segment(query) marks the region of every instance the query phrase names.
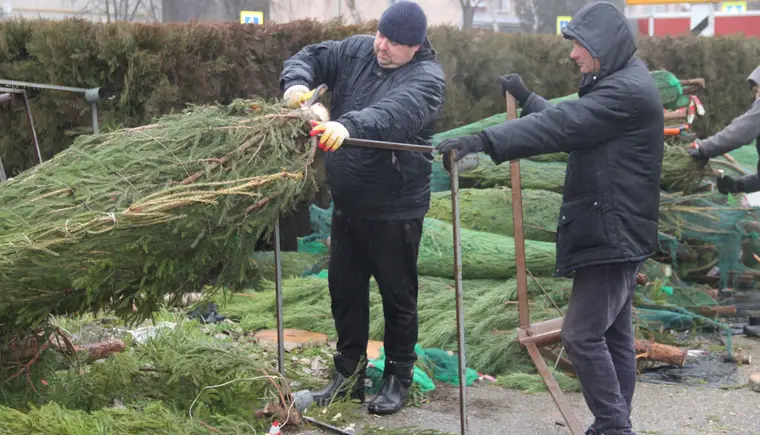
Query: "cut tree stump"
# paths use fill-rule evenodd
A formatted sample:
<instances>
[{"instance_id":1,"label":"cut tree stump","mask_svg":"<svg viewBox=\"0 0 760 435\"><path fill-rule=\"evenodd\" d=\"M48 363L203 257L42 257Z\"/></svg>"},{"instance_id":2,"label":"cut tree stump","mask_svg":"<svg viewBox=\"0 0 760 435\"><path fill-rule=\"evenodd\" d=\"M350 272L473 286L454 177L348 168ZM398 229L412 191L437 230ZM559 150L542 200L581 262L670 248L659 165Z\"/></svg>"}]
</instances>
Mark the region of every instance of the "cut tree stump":
<instances>
[{"instance_id":1,"label":"cut tree stump","mask_svg":"<svg viewBox=\"0 0 760 435\"><path fill-rule=\"evenodd\" d=\"M743 364L744 365L751 364L751 355L743 349L737 347L736 351L731 354L726 354L724 357L724 362L728 362L732 363Z\"/></svg>"},{"instance_id":2,"label":"cut tree stump","mask_svg":"<svg viewBox=\"0 0 760 435\"><path fill-rule=\"evenodd\" d=\"M286 351L291 351L297 348L302 348L306 343L318 344L322 344L326 345L328 341L327 335L298 329L284 329L283 333L284 341L284 347ZM277 346L277 329L257 331L253 337L259 345L266 346L264 345Z\"/></svg>"},{"instance_id":3,"label":"cut tree stump","mask_svg":"<svg viewBox=\"0 0 760 435\"><path fill-rule=\"evenodd\" d=\"M760 392L760 373L755 373L749 376L749 387L752 391L759 392Z\"/></svg>"},{"instance_id":4,"label":"cut tree stump","mask_svg":"<svg viewBox=\"0 0 760 435\"><path fill-rule=\"evenodd\" d=\"M662 362L670 364L679 367L683 367L687 355L687 351L676 347L648 341L644 340L636 340L635 343L637 358L642 357L649 361Z\"/></svg>"},{"instance_id":5,"label":"cut tree stump","mask_svg":"<svg viewBox=\"0 0 760 435\"><path fill-rule=\"evenodd\" d=\"M124 352L126 345L122 340L116 339L106 341L83 346L77 346L76 351L84 351L88 353L87 361L90 362L106 358L116 353Z\"/></svg>"}]
</instances>

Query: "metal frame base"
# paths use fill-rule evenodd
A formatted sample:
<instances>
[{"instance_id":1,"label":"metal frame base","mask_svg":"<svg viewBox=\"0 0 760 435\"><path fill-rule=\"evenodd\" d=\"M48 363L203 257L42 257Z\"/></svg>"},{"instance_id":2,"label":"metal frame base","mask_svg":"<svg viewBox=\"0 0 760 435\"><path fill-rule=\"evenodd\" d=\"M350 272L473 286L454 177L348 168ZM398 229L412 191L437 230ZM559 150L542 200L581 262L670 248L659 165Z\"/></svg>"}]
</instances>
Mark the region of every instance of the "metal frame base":
<instances>
[{"instance_id":1,"label":"metal frame base","mask_svg":"<svg viewBox=\"0 0 760 435\"><path fill-rule=\"evenodd\" d=\"M512 193L512 204L515 247L515 255L517 270L516 278L518 291L518 305L520 324L518 331L518 341L521 346L526 348L535 366L539 372L555 403L573 435L584 435L585 431L581 427L567 400L545 362L539 348L559 343L563 318L556 319L531 325L530 321L527 284L527 273L523 226L523 214L521 189L520 164L519 160L511 160L510 165L510 177ZM516 102L513 96L506 93L507 116L508 120L516 119Z\"/></svg>"}]
</instances>

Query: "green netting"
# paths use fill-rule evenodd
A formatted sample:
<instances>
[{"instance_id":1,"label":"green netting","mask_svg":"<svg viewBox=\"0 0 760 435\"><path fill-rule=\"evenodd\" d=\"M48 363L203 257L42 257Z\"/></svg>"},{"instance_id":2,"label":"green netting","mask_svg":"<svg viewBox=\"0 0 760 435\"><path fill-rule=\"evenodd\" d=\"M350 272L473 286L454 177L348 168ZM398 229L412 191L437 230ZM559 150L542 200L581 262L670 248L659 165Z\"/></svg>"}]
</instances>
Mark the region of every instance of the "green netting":
<instances>
[{"instance_id":1,"label":"green netting","mask_svg":"<svg viewBox=\"0 0 760 435\"><path fill-rule=\"evenodd\" d=\"M758 154L755 140L749 144L728 153L739 165L749 173L754 173L757 171L758 163Z\"/></svg>"},{"instance_id":2,"label":"green netting","mask_svg":"<svg viewBox=\"0 0 760 435\"><path fill-rule=\"evenodd\" d=\"M757 222L760 217L759 208L742 205L740 201L730 196L727 197L716 192L689 195L679 194L663 194L661 200L659 230L680 241L684 241L708 254L701 257L710 259L710 263L698 265L703 275L713 267L717 267L720 274L721 287L734 286L736 278L749 268L743 263L743 246L747 240L756 239L759 235ZM683 266L679 270L684 271Z\"/></svg>"},{"instance_id":3,"label":"green netting","mask_svg":"<svg viewBox=\"0 0 760 435\"><path fill-rule=\"evenodd\" d=\"M521 184L524 189L544 190L553 192L561 193L564 184L566 168L566 161L537 161L526 159L520 161ZM460 173L459 180L459 188L486 188L504 186L511 187L510 165L506 163L496 165L486 153L480 153L478 167L472 170ZM431 178L431 191L436 192L450 189L449 173L443 168L440 156L436 156L433 166L433 172Z\"/></svg>"},{"instance_id":4,"label":"green netting","mask_svg":"<svg viewBox=\"0 0 760 435\"><path fill-rule=\"evenodd\" d=\"M465 279L502 279L514 277L516 271L514 252L514 239L509 236L473 230L463 227L461 231L462 272ZM453 246L453 227L451 223L432 218L425 218L418 258L418 272L422 275L449 278L453 278L454 251ZM527 239L525 243L528 269L537 276L552 276L556 252L554 243ZM324 216L316 213L311 216L321 216L320 221L313 224L329 227L329 220L321 220ZM324 233L319 236L325 239L329 233ZM321 243L316 240L311 243Z\"/></svg>"},{"instance_id":5,"label":"green netting","mask_svg":"<svg viewBox=\"0 0 760 435\"><path fill-rule=\"evenodd\" d=\"M383 374L386 360L384 352L384 348L381 348L379 358L368 360L368 366L366 372L367 377L372 381L372 386L366 390L370 394L376 394L380 389L382 385ZM413 382L418 385L422 392L427 392L435 390L435 385L433 381L423 369L419 365L415 365L413 372ZM425 352L420 345L415 345L415 351L420 359L424 358Z\"/></svg>"},{"instance_id":6,"label":"green netting","mask_svg":"<svg viewBox=\"0 0 760 435\"><path fill-rule=\"evenodd\" d=\"M427 392L435 389L435 385L430 376L439 381L454 385L459 385L458 360L457 355L452 352L434 348L423 349L418 343L415 348L418 360L414 368L413 380L420 388L421 392ZM376 359L370 359L366 375L372 380L372 388L368 389L369 394L375 394L380 388L385 362L384 348L380 348L380 356ZM471 368L466 368L465 375L465 385L471 385L479 378L479 374Z\"/></svg>"},{"instance_id":7,"label":"green netting","mask_svg":"<svg viewBox=\"0 0 760 435\"><path fill-rule=\"evenodd\" d=\"M478 133L491 126L503 123L507 121L506 112L491 116L480 121L442 132L438 133L433 136L433 144L436 145L443 140L461 136L469 135ZM552 104L558 104L565 101L569 101L579 99L578 94L572 94L567 96L557 98L549 100ZM518 107L517 113L519 117L522 110Z\"/></svg>"},{"instance_id":8,"label":"green netting","mask_svg":"<svg viewBox=\"0 0 760 435\"><path fill-rule=\"evenodd\" d=\"M511 189L504 187L484 189L460 189L460 223L462 227L489 233L514 236ZM559 210L562 202L562 196L557 193L539 190L523 189L522 193L524 224L524 237L529 240L552 242L556 241L556 231ZM432 193L431 204L428 217L448 222L452 222L451 199L450 191Z\"/></svg>"},{"instance_id":9,"label":"green netting","mask_svg":"<svg viewBox=\"0 0 760 435\"><path fill-rule=\"evenodd\" d=\"M678 78L671 73L665 70L650 71L651 75L654 79L658 89L663 107L669 110L674 110L688 105L689 101L688 96L683 94L683 89Z\"/></svg>"},{"instance_id":10,"label":"green netting","mask_svg":"<svg viewBox=\"0 0 760 435\"><path fill-rule=\"evenodd\" d=\"M323 209L314 204L310 205L310 222L313 233L330 233L330 224L334 206L332 201L327 209Z\"/></svg>"},{"instance_id":11,"label":"green netting","mask_svg":"<svg viewBox=\"0 0 760 435\"><path fill-rule=\"evenodd\" d=\"M329 233L325 237L324 233L316 233L304 237L298 238L297 242L297 246L298 252L309 253L326 253L329 251L327 246L326 239Z\"/></svg>"},{"instance_id":12,"label":"green netting","mask_svg":"<svg viewBox=\"0 0 760 435\"><path fill-rule=\"evenodd\" d=\"M514 277L516 272L514 241L512 237L461 228L462 276L466 279L502 279ZM453 278L454 262L453 233L452 224L435 219L425 218L418 260L418 269L420 274L430 276ZM531 273L538 276L553 276L556 252L554 243L525 240L526 266Z\"/></svg>"},{"instance_id":13,"label":"green netting","mask_svg":"<svg viewBox=\"0 0 760 435\"><path fill-rule=\"evenodd\" d=\"M327 269L329 257L327 253L313 252L293 252L283 251L281 254L281 275L283 279L295 277L303 277L317 274L321 271ZM255 289L261 285L262 280L275 281L275 268L274 253L271 251L259 251L254 253L251 257L253 273L253 277L249 282L249 286ZM320 241L315 241L314 244L320 244Z\"/></svg>"}]
</instances>

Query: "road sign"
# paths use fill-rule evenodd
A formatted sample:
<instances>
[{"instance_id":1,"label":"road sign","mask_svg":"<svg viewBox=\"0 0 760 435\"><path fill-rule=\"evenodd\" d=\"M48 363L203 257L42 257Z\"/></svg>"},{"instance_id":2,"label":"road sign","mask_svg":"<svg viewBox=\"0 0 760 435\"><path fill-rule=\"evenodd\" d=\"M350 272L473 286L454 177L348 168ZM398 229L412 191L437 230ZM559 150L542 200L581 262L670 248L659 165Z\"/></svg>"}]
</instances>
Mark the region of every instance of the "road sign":
<instances>
[{"instance_id":1,"label":"road sign","mask_svg":"<svg viewBox=\"0 0 760 435\"><path fill-rule=\"evenodd\" d=\"M728 2L722 2L721 7L722 12L733 13L741 13L746 12L747 8L746 1L732 1Z\"/></svg>"},{"instance_id":2,"label":"road sign","mask_svg":"<svg viewBox=\"0 0 760 435\"><path fill-rule=\"evenodd\" d=\"M264 24L264 19L263 12L257 11L250 11L242 10L240 13L240 23L245 24Z\"/></svg>"},{"instance_id":3,"label":"road sign","mask_svg":"<svg viewBox=\"0 0 760 435\"><path fill-rule=\"evenodd\" d=\"M557 29L556 31L559 36L561 33L562 28L566 27L568 25L572 18L571 16L558 16L557 19Z\"/></svg>"}]
</instances>

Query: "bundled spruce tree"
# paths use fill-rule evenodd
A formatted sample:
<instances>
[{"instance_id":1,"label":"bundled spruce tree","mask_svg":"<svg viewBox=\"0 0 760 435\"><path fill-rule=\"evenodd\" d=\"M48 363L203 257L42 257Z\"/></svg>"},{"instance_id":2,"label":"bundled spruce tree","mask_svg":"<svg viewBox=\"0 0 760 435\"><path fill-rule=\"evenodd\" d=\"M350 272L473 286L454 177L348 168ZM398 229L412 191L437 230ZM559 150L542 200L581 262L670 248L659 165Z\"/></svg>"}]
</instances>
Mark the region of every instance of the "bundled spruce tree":
<instances>
[{"instance_id":1,"label":"bundled spruce tree","mask_svg":"<svg viewBox=\"0 0 760 435\"><path fill-rule=\"evenodd\" d=\"M315 150L308 137L310 112L288 112L279 106L249 101L237 101L228 106L192 107L182 113L165 116L150 125L78 138L71 148L0 186L0 330L28 329L44 323L49 314L107 309L126 319L138 320L149 316L168 293L177 296L200 289L213 270L218 285L234 289L243 284L257 240L269 234L277 217L314 193L316 186L310 166Z\"/></svg>"}]
</instances>

